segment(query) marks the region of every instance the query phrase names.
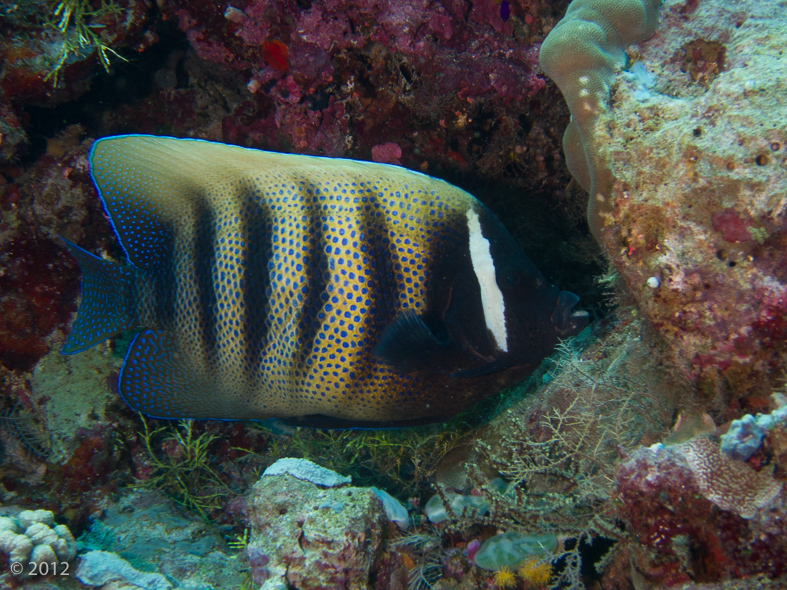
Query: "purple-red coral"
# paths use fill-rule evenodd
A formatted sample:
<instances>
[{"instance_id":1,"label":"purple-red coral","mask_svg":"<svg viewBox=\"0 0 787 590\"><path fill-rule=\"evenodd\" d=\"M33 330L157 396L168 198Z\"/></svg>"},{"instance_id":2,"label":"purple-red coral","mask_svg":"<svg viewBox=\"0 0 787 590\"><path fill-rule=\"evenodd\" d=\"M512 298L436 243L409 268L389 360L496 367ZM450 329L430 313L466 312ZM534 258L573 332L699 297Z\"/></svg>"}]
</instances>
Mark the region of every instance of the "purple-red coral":
<instances>
[{"instance_id":1,"label":"purple-red coral","mask_svg":"<svg viewBox=\"0 0 787 590\"><path fill-rule=\"evenodd\" d=\"M618 467L617 478L618 515L630 531L635 567L653 583L666 586L690 580L710 582L762 572L775 577L783 574L787 565L787 525L782 517L784 509L782 482L773 477L767 467L758 473L747 464L730 459L721 453L717 441L707 437L697 437L683 444L667 447L640 448Z\"/></svg>"},{"instance_id":2,"label":"purple-red coral","mask_svg":"<svg viewBox=\"0 0 787 590\"><path fill-rule=\"evenodd\" d=\"M725 241L732 242L745 242L753 238L748 229L753 225L745 221L732 209L728 209L717 213L712 216L712 222L715 230L721 232Z\"/></svg>"},{"instance_id":3,"label":"purple-red coral","mask_svg":"<svg viewBox=\"0 0 787 590\"><path fill-rule=\"evenodd\" d=\"M486 110L483 134L507 131L493 119L505 115L513 120L528 110L526 99L544 87L544 80L537 75L537 37L528 30L515 35L513 19L502 22L499 3L489 0L473 3L458 1L443 2L424 0L406 3L350 2L346 0L329 0L304 7L291 0L238 0L220 11L197 0L163 5L184 32L200 58L242 72L255 112L253 125L233 124L229 141L268 148L335 156L350 155L370 159L372 146L393 142L401 146L403 164L418 168L427 160L453 167L476 160L480 154L477 146L459 145L458 138L472 133L473 119ZM535 28L536 8L524 3L518 10Z\"/></svg>"}]
</instances>

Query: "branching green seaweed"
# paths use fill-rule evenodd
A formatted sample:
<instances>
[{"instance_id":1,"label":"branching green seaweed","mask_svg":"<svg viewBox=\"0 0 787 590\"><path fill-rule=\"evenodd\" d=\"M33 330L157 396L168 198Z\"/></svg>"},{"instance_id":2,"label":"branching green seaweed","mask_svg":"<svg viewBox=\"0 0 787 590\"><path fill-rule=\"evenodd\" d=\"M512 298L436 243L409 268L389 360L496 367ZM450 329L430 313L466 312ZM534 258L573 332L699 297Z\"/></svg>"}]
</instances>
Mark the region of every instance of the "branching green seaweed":
<instances>
[{"instance_id":1,"label":"branching green seaweed","mask_svg":"<svg viewBox=\"0 0 787 590\"><path fill-rule=\"evenodd\" d=\"M235 538L227 542L228 546L233 549L245 551L248 546L249 542L249 528L244 528L242 535L236 535Z\"/></svg>"},{"instance_id":2,"label":"branching green seaweed","mask_svg":"<svg viewBox=\"0 0 787 590\"><path fill-rule=\"evenodd\" d=\"M126 60L103 41L100 34L105 25L98 21L107 16L118 16L121 12L121 7L112 0L101 0L99 7L95 9L91 0L60 0L54 4L51 23L62 35L62 48L56 65L44 79L51 79L56 87L60 72L70 57L95 51L104 69L108 72L110 68L110 57L113 56L124 61Z\"/></svg>"},{"instance_id":3,"label":"branching green seaweed","mask_svg":"<svg viewBox=\"0 0 787 590\"><path fill-rule=\"evenodd\" d=\"M139 414L143 425L143 430L140 435L150 460L151 472L148 478L143 481L146 485L163 490L177 502L205 517L213 510L221 506L232 491L210 465L209 446L218 438L213 434L206 432L195 434L193 420L181 420L175 425L169 425L152 430L143 416ZM168 452L163 452L157 441L163 438L162 444L168 446Z\"/></svg>"}]
</instances>

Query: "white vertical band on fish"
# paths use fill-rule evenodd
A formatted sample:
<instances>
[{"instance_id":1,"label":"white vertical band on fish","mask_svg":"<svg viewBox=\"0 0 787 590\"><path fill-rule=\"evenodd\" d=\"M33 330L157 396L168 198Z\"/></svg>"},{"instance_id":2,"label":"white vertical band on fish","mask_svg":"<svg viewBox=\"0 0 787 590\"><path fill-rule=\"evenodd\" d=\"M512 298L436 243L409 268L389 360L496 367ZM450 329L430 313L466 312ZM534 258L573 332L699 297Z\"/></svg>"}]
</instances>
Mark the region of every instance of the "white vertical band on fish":
<instances>
[{"instance_id":1,"label":"white vertical band on fish","mask_svg":"<svg viewBox=\"0 0 787 590\"><path fill-rule=\"evenodd\" d=\"M472 265L480 286L482 304L486 325L494 337L497 347L504 352L508 352L504 299L496 280L494 261L491 255L489 241L484 237L477 213L471 208L466 211L469 233L469 247Z\"/></svg>"}]
</instances>

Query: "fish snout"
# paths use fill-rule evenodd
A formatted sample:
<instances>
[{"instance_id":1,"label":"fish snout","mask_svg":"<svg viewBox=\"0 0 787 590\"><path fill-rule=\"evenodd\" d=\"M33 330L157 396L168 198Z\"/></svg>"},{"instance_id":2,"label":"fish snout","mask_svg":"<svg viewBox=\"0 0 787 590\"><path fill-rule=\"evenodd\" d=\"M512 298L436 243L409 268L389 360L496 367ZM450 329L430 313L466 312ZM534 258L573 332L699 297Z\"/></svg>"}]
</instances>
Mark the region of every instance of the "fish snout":
<instances>
[{"instance_id":1,"label":"fish snout","mask_svg":"<svg viewBox=\"0 0 787 590\"><path fill-rule=\"evenodd\" d=\"M564 338L576 335L589 323L589 315L587 311L581 310L571 312L573 308L581 299L575 294L568 291L561 291L558 295L555 308L551 315L551 319L558 337Z\"/></svg>"}]
</instances>

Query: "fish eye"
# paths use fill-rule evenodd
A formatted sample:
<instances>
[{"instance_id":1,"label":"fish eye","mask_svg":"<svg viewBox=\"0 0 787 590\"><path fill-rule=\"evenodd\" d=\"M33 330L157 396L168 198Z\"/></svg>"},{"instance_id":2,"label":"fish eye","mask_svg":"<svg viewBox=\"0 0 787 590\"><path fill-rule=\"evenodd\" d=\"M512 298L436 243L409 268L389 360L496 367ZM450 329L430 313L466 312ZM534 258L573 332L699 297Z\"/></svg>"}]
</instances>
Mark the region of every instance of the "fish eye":
<instances>
[{"instance_id":1,"label":"fish eye","mask_svg":"<svg viewBox=\"0 0 787 590\"><path fill-rule=\"evenodd\" d=\"M504 281L507 286L513 287L519 285L521 281L521 276L519 272L513 271L509 271L504 274Z\"/></svg>"}]
</instances>

